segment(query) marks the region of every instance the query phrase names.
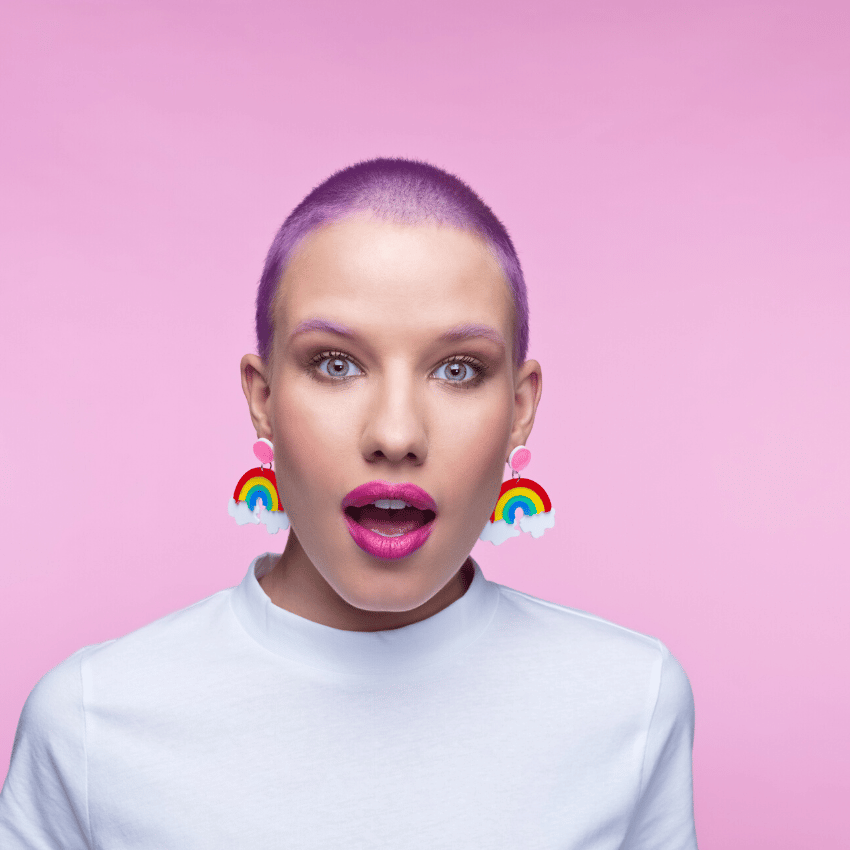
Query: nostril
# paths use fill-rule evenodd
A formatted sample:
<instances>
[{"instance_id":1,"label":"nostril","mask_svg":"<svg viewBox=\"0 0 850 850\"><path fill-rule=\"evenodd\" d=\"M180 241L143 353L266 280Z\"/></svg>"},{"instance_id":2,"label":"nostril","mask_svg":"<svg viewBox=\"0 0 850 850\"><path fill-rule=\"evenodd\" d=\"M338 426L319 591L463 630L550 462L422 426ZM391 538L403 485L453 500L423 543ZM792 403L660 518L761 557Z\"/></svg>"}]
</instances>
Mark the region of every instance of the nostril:
<instances>
[{"instance_id":1,"label":"nostril","mask_svg":"<svg viewBox=\"0 0 850 850\"><path fill-rule=\"evenodd\" d=\"M368 455L368 459L373 462L378 461L385 460L395 464L404 461L417 465L421 463L423 456L415 451L409 451L404 454L396 454L392 452L389 455L384 451L380 449L375 449Z\"/></svg>"}]
</instances>

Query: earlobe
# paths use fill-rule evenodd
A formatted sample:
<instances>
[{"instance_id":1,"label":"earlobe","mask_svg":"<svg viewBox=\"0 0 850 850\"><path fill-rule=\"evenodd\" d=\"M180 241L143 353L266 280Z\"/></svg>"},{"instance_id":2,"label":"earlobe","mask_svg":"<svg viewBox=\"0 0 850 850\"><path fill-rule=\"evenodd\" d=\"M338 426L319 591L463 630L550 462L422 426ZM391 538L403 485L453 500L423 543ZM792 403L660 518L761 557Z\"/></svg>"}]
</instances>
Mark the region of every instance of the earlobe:
<instances>
[{"instance_id":1,"label":"earlobe","mask_svg":"<svg viewBox=\"0 0 850 850\"><path fill-rule=\"evenodd\" d=\"M255 354L246 354L242 359L240 366L242 387L248 404L252 422L258 436L270 439L272 435L271 424L268 407L268 402L270 395L270 388L267 377L268 369L259 356Z\"/></svg>"}]
</instances>

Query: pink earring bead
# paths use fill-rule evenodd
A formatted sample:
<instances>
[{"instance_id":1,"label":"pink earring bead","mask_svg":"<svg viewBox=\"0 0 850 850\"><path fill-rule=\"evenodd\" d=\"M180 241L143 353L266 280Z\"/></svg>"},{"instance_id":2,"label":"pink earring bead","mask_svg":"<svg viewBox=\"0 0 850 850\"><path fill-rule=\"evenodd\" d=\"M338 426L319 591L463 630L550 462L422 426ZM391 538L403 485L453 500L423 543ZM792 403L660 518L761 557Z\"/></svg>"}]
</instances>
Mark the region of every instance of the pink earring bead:
<instances>
[{"instance_id":1,"label":"pink earring bead","mask_svg":"<svg viewBox=\"0 0 850 850\"><path fill-rule=\"evenodd\" d=\"M255 455L261 464L271 464L274 457L274 453L273 444L267 438L260 438L253 444L253 450Z\"/></svg>"},{"instance_id":2,"label":"pink earring bead","mask_svg":"<svg viewBox=\"0 0 850 850\"><path fill-rule=\"evenodd\" d=\"M523 470L529 465L531 458L531 451L523 445L520 445L511 452L508 459L508 463L512 470L519 472Z\"/></svg>"}]
</instances>

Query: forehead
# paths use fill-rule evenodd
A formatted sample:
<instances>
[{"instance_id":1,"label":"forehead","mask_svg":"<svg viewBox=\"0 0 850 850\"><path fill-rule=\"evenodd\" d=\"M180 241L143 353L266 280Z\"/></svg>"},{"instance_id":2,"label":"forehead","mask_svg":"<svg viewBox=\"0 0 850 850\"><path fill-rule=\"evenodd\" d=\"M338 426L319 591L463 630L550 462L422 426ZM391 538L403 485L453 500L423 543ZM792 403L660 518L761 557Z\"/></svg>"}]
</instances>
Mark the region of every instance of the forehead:
<instances>
[{"instance_id":1,"label":"forehead","mask_svg":"<svg viewBox=\"0 0 850 850\"><path fill-rule=\"evenodd\" d=\"M302 322L320 318L348 325L353 323L365 330L400 335L433 332L465 323L494 324L510 345L513 325L513 304L508 284L498 263L482 239L468 232L435 223L408 225L380 220L370 215L360 215L322 227L310 233L294 251L280 284L275 307L276 330L286 332Z\"/></svg>"}]
</instances>

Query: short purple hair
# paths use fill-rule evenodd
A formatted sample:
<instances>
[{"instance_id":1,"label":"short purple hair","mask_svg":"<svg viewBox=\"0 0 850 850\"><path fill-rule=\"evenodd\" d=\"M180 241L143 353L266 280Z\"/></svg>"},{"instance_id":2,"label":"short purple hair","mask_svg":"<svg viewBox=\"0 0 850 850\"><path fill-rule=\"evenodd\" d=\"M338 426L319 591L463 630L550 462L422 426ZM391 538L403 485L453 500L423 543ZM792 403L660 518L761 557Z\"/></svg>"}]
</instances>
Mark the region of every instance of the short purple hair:
<instances>
[{"instance_id":1,"label":"short purple hair","mask_svg":"<svg viewBox=\"0 0 850 850\"><path fill-rule=\"evenodd\" d=\"M529 332L527 292L519 259L507 231L491 210L470 187L455 176L424 162L395 158L379 158L356 164L338 171L310 192L288 217L277 233L269 250L258 289L256 308L256 328L259 354L265 362L269 362L274 331L273 305L277 288L293 251L306 235L323 225L338 221L359 211L371 211L378 217L402 224L419 224L428 220L469 231L484 239L493 252L502 269L510 288L514 304L514 354L517 365L524 362L527 351Z\"/></svg>"}]
</instances>

